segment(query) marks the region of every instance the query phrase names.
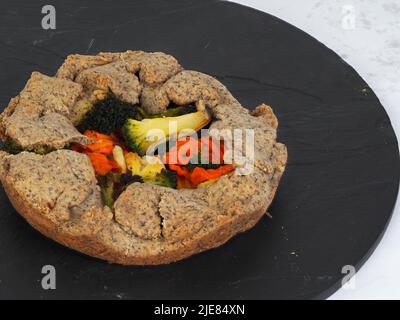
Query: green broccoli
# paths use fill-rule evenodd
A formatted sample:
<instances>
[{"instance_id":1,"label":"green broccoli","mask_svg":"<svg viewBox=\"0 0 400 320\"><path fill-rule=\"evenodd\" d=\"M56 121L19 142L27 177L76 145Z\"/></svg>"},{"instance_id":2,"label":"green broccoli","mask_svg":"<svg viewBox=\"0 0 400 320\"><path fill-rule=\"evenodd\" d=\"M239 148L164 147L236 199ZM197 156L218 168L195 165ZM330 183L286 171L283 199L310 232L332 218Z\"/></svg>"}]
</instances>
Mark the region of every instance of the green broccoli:
<instances>
[{"instance_id":1,"label":"green broccoli","mask_svg":"<svg viewBox=\"0 0 400 320\"><path fill-rule=\"evenodd\" d=\"M176 172L170 170L164 169L160 172L160 173L155 176L150 178L144 179L144 182L146 182L161 186L168 187L176 189L177 187L177 176Z\"/></svg>"},{"instance_id":2,"label":"green broccoli","mask_svg":"<svg viewBox=\"0 0 400 320\"><path fill-rule=\"evenodd\" d=\"M160 130L164 133L164 137L168 138L170 134L178 134L186 130L191 129L197 132L199 130L207 125L211 121L211 117L206 110L203 110L175 117L166 117L162 118L146 119L139 121L132 119L127 120L123 128L123 133L128 146L131 150L140 154L141 155L145 155L149 147L154 144L161 141L161 137L156 137L152 140L147 138L149 133L154 129ZM170 126L170 122L175 122L175 126ZM169 132L173 130L176 131Z\"/></svg>"},{"instance_id":3,"label":"green broccoli","mask_svg":"<svg viewBox=\"0 0 400 320\"><path fill-rule=\"evenodd\" d=\"M110 134L121 129L128 118L135 118L138 112L138 105L129 104L120 100L110 93L108 97L95 103L91 109L86 113L78 128L81 132L88 130L92 130L106 134Z\"/></svg>"}]
</instances>

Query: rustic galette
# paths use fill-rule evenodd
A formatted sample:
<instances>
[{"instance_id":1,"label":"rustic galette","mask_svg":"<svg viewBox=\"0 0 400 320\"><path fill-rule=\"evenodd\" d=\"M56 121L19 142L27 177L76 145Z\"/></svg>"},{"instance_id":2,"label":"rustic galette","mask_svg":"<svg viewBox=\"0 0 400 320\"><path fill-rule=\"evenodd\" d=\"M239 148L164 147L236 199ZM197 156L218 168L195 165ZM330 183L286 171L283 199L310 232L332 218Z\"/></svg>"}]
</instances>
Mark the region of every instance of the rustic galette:
<instances>
[{"instance_id":1,"label":"rustic galette","mask_svg":"<svg viewBox=\"0 0 400 320\"><path fill-rule=\"evenodd\" d=\"M262 104L251 112L244 108L218 80L200 72L184 70L173 56L157 52L128 51L121 53L101 53L95 56L69 55L53 78L34 71L22 92L11 101L0 117L0 135L3 145L0 155L0 179L15 209L36 229L48 237L77 251L115 263L139 265L169 263L221 245L237 234L253 227L266 212L272 201L285 168L287 159L286 147L276 141L278 120L269 106Z\"/></svg>"}]
</instances>

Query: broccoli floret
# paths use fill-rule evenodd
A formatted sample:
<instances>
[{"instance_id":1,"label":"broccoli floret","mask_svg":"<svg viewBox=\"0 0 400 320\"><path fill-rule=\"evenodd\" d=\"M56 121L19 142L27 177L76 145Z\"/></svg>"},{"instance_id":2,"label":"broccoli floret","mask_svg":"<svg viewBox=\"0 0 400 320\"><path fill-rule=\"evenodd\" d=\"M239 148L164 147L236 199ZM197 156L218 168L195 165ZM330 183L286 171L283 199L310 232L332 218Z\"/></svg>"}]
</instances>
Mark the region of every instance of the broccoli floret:
<instances>
[{"instance_id":1,"label":"broccoli floret","mask_svg":"<svg viewBox=\"0 0 400 320\"><path fill-rule=\"evenodd\" d=\"M150 183L161 186L173 188L177 189L177 176L176 172L170 170L164 169L160 173L155 176L151 178L146 179L143 181Z\"/></svg>"},{"instance_id":2,"label":"broccoli floret","mask_svg":"<svg viewBox=\"0 0 400 320\"><path fill-rule=\"evenodd\" d=\"M168 138L170 134L178 134L185 130L190 129L197 131L206 126L211 120L211 118L206 110L203 110L183 115L176 117L166 117L162 118L146 119L139 121L132 119L127 120L123 128L123 133L128 146L131 150L140 154L141 155L145 155L149 147L154 144L161 141L161 137L154 137L154 139L147 139L147 136L153 129L160 130L164 133L164 137ZM176 122L170 129L170 122Z\"/></svg>"},{"instance_id":3,"label":"broccoli floret","mask_svg":"<svg viewBox=\"0 0 400 320\"><path fill-rule=\"evenodd\" d=\"M82 99L76 103L70 113L70 118L72 123L76 126L80 124L83 120L85 116L90 110L93 106L95 104L88 99Z\"/></svg>"},{"instance_id":4,"label":"broccoli floret","mask_svg":"<svg viewBox=\"0 0 400 320\"><path fill-rule=\"evenodd\" d=\"M82 132L89 130L94 130L101 133L110 134L121 129L125 122L129 118L135 118L138 111L138 106L127 103L122 101L117 98L113 94L109 94L108 97L95 103L91 109L86 113L82 121L78 126L78 129Z\"/></svg>"}]
</instances>

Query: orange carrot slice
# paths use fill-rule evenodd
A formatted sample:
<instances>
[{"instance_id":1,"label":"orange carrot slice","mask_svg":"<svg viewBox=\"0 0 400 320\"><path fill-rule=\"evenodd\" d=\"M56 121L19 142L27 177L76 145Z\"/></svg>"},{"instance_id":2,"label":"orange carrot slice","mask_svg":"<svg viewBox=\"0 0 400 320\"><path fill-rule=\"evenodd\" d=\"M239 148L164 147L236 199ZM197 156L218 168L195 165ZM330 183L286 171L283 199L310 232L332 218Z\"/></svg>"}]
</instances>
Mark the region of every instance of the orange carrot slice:
<instances>
[{"instance_id":1,"label":"orange carrot slice","mask_svg":"<svg viewBox=\"0 0 400 320\"><path fill-rule=\"evenodd\" d=\"M199 185L199 184L209 180L213 180L218 178L234 170L234 167L231 165L224 165L216 169L205 169L201 167L196 167L193 171L190 176L190 180L193 185Z\"/></svg>"},{"instance_id":2,"label":"orange carrot slice","mask_svg":"<svg viewBox=\"0 0 400 320\"><path fill-rule=\"evenodd\" d=\"M119 167L118 163L111 159L107 158L107 156L103 154L99 153L86 153L89 158L97 174L102 175L104 175L115 169L118 169Z\"/></svg>"}]
</instances>

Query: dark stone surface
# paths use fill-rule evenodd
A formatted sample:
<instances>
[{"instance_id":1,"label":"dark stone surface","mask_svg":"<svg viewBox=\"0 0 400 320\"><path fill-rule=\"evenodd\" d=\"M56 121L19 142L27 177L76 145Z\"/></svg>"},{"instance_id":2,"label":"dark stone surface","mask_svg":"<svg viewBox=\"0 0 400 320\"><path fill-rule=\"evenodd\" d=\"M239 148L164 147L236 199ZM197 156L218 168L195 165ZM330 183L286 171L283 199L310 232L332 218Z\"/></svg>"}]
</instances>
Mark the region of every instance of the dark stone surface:
<instances>
[{"instance_id":1,"label":"dark stone surface","mask_svg":"<svg viewBox=\"0 0 400 320\"><path fill-rule=\"evenodd\" d=\"M399 175L399 156L397 140L385 111L372 91L356 72L333 52L303 32L272 16L231 3L215 1L51 1L57 10L57 30L41 30L41 1L2 1L0 6L0 104L3 108L22 88L33 70L53 75L67 54L134 49L168 52L177 57L184 67L212 74L222 81L243 104L251 108L264 101L272 105L280 121L279 139L289 147L289 163L276 198L270 210L274 219L265 218L252 230L235 238L223 247L168 266L152 267L126 267L111 265L82 255L48 240L35 231L16 214L4 192L0 192L0 298L220 298L267 299L326 298L339 287L342 267L347 264L361 267L378 243L390 219L398 191ZM55 265L57 272L57 288L54 292L41 290L41 267L46 264Z\"/></svg>"}]
</instances>

